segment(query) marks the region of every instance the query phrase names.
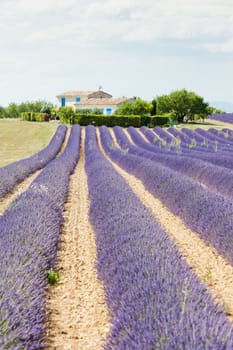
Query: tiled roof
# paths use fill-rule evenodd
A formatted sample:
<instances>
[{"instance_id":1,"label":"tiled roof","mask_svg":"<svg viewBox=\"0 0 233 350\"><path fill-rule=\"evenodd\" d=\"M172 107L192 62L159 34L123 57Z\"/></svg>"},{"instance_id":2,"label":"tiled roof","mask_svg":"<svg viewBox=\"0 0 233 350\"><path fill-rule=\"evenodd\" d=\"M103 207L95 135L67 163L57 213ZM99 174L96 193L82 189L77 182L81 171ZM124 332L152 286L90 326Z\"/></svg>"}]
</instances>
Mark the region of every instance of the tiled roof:
<instances>
[{"instance_id":1,"label":"tiled roof","mask_svg":"<svg viewBox=\"0 0 233 350\"><path fill-rule=\"evenodd\" d=\"M112 98L112 95L108 93L101 90L97 90L99 91L95 91L94 93L88 95L88 98Z\"/></svg>"},{"instance_id":2,"label":"tiled roof","mask_svg":"<svg viewBox=\"0 0 233 350\"><path fill-rule=\"evenodd\" d=\"M118 105L126 101L131 100L131 99L123 97L121 98L101 98L93 99L95 98L87 99L86 99L78 103L74 103L74 104L76 107L81 106L85 106L102 105Z\"/></svg>"},{"instance_id":3,"label":"tiled roof","mask_svg":"<svg viewBox=\"0 0 233 350\"><path fill-rule=\"evenodd\" d=\"M62 93L58 95L57 94L57 98L62 97L69 97L67 96L75 97L79 97L86 96L95 92L96 91L67 91Z\"/></svg>"}]
</instances>

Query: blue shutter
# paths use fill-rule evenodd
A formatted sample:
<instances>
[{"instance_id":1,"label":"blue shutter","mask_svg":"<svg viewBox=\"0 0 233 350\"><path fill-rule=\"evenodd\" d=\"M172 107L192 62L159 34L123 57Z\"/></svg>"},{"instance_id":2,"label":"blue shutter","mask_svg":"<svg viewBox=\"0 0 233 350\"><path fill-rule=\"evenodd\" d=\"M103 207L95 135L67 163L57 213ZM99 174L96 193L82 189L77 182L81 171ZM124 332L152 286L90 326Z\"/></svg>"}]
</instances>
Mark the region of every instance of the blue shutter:
<instances>
[{"instance_id":1,"label":"blue shutter","mask_svg":"<svg viewBox=\"0 0 233 350\"><path fill-rule=\"evenodd\" d=\"M64 107L65 107L66 103L66 99L67 98L63 97L61 99L61 106Z\"/></svg>"},{"instance_id":2,"label":"blue shutter","mask_svg":"<svg viewBox=\"0 0 233 350\"><path fill-rule=\"evenodd\" d=\"M77 103L81 101L81 98L80 97L76 97L76 101Z\"/></svg>"}]
</instances>

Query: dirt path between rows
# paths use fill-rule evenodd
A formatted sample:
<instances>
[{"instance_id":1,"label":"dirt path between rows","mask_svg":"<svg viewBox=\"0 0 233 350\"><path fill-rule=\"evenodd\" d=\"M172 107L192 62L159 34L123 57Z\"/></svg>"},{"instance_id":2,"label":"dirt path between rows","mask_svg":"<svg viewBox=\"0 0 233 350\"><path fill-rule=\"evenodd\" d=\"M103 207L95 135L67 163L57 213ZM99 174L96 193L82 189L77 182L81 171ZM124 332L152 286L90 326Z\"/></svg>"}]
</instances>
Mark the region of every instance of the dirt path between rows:
<instances>
[{"instance_id":1,"label":"dirt path between rows","mask_svg":"<svg viewBox=\"0 0 233 350\"><path fill-rule=\"evenodd\" d=\"M207 285L209 290L217 302L223 306L230 320L233 321L233 270L232 266L219 256L215 249L207 245L199 238L198 234L188 229L180 218L174 215L157 199L147 191L141 181L132 175L129 174L109 159L102 148L99 135L97 131L97 136L99 144L101 150L110 161L118 172L122 175L135 193L146 207L151 211L155 218L161 225L165 231L174 242L191 268L200 279ZM118 145L116 140L112 131L110 131L112 135L116 145Z\"/></svg>"},{"instance_id":2,"label":"dirt path between rows","mask_svg":"<svg viewBox=\"0 0 233 350\"><path fill-rule=\"evenodd\" d=\"M33 181L39 174L42 171L40 170L36 172L28 177L23 181L14 187L13 192L8 194L2 198L0 198L0 215L2 215L9 205L18 195L27 190L27 189Z\"/></svg>"},{"instance_id":3,"label":"dirt path between rows","mask_svg":"<svg viewBox=\"0 0 233 350\"><path fill-rule=\"evenodd\" d=\"M61 284L49 287L47 295L47 345L46 349L51 350L100 350L105 341L109 328L109 315L105 303L103 286L97 278L95 266L96 256L95 236L88 219L88 212L89 208L87 180L84 165L84 128L83 130L79 162L71 178L68 199L64 211L64 223L61 235L61 240L57 260L57 269L61 275Z\"/></svg>"}]
</instances>

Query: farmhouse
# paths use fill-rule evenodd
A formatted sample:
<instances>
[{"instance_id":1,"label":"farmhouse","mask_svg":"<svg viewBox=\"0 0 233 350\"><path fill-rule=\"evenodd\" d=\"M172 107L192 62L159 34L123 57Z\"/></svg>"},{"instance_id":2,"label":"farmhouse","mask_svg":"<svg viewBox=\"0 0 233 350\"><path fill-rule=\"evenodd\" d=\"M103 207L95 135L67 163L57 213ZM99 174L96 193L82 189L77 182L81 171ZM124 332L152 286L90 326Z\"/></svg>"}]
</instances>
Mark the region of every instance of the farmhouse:
<instances>
[{"instance_id":1,"label":"farmhouse","mask_svg":"<svg viewBox=\"0 0 233 350\"><path fill-rule=\"evenodd\" d=\"M113 98L111 94L108 93L101 90L96 91L70 91L64 92L56 96L59 102L58 107L70 106L76 110L86 109L97 110L95 109L101 110L102 113L106 115L110 115L114 113L119 106L124 102L133 100L136 98L129 98L123 97L117 98Z\"/></svg>"}]
</instances>

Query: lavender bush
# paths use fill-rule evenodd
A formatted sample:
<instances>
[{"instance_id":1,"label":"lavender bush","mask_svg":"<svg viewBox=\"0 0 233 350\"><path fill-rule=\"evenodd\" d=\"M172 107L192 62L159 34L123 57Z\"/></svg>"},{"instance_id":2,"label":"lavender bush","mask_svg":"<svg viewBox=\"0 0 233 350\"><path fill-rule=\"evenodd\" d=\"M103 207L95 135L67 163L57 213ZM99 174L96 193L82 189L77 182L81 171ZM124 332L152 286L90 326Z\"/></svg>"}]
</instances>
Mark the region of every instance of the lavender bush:
<instances>
[{"instance_id":1,"label":"lavender bush","mask_svg":"<svg viewBox=\"0 0 233 350\"><path fill-rule=\"evenodd\" d=\"M15 186L15 185L23 180L28 176L38 170L42 168L50 161L54 158L61 148L62 144L63 144L67 129L66 125L60 125L57 129L48 146L39 152L32 156L10 164L0 168L0 198L4 196L11 191Z\"/></svg>"},{"instance_id":2,"label":"lavender bush","mask_svg":"<svg viewBox=\"0 0 233 350\"><path fill-rule=\"evenodd\" d=\"M152 144L148 147L148 143L144 141L135 128L129 126L128 131L135 144L141 147L154 152L173 155L177 154L189 157L193 159L194 158L203 160L212 163L212 164L222 166L231 169L233 168L232 159L232 149L227 146L227 151L220 146L213 152L213 148L215 148L217 144L212 144L212 149L210 149L208 144L208 149L204 146L191 147L186 145L181 144L178 148L170 147L162 148L157 146L157 144ZM148 133L144 131L145 129L141 132L145 133L145 136L148 137ZM151 141L151 136L149 136L148 140Z\"/></svg>"},{"instance_id":3,"label":"lavender bush","mask_svg":"<svg viewBox=\"0 0 233 350\"><path fill-rule=\"evenodd\" d=\"M232 147L233 143L232 133L229 132L230 130L227 131L225 128L225 131L221 130L222 131L213 128L209 128L208 131L210 133L216 136L217 138L218 136L219 141L222 142L222 141L226 143Z\"/></svg>"},{"instance_id":4,"label":"lavender bush","mask_svg":"<svg viewBox=\"0 0 233 350\"><path fill-rule=\"evenodd\" d=\"M227 113L223 114L213 114L208 116L209 120L210 119L226 122L229 123L233 123L233 114L231 113Z\"/></svg>"},{"instance_id":5,"label":"lavender bush","mask_svg":"<svg viewBox=\"0 0 233 350\"><path fill-rule=\"evenodd\" d=\"M229 152L229 143L226 139L220 138L218 136L200 128L196 128L194 132L196 134L201 136L203 140L201 145L195 146L195 151L203 151L203 145L206 152L206 147L208 147L208 150L211 151L217 152L218 148L219 149L223 151ZM173 128L171 128L167 131L166 131L159 127L156 127L154 130L155 134L159 135L159 136L163 141L164 139L164 146L169 145L171 145L175 143L174 138L171 138L171 134L176 135L176 137L181 134L180 132ZM187 142L182 138L183 140L183 144L181 141L181 146L182 152L184 152L191 147L194 145ZM179 136L179 140L181 140L180 138Z\"/></svg>"},{"instance_id":6,"label":"lavender bush","mask_svg":"<svg viewBox=\"0 0 233 350\"><path fill-rule=\"evenodd\" d=\"M233 201L210 191L186 176L176 172L158 163L138 156L125 153L115 148L112 141L109 131L106 127L100 127L101 138L104 149L112 159L128 172L133 174L143 182L148 191L158 198L176 215L180 216L187 226L198 233L208 244L212 244L216 249L229 263L233 265L233 258L232 254L233 246L233 224L232 220L233 214Z\"/></svg>"},{"instance_id":7,"label":"lavender bush","mask_svg":"<svg viewBox=\"0 0 233 350\"><path fill-rule=\"evenodd\" d=\"M197 138L193 137L191 139L190 135L186 135L188 134L182 132L183 129L180 131L175 128L170 128L168 129L169 133L173 135L177 141L176 142L176 147L174 147L174 140L173 143L173 147L169 147L169 151L173 151L177 153L190 153L192 147L195 151L208 152L213 152L213 146L215 146L210 143L210 144L205 143L203 137L197 134L196 136L200 138L198 140L197 142ZM151 144L158 146L158 144L154 142L155 132L151 130L146 127L141 127L140 129L141 131L146 137ZM163 146L163 148L160 147L163 152L164 148ZM132 129L131 127L130 131L131 133ZM157 132L158 134L158 130L157 128ZM165 146L165 144L162 145ZM163 144L159 145L160 146Z\"/></svg>"},{"instance_id":8,"label":"lavender bush","mask_svg":"<svg viewBox=\"0 0 233 350\"><path fill-rule=\"evenodd\" d=\"M215 133L210 132L200 128L196 128L195 131L197 133L209 141L213 142L214 143L218 142L221 147L222 145L224 150L225 148L227 151L227 147L226 146L230 147L231 146L232 148L232 143L228 140L220 137Z\"/></svg>"},{"instance_id":9,"label":"lavender bush","mask_svg":"<svg viewBox=\"0 0 233 350\"><path fill-rule=\"evenodd\" d=\"M173 137L163 129L160 127L155 127L154 130L155 134L161 139L165 140L166 142L167 143L171 143L171 145L174 141L174 137Z\"/></svg>"},{"instance_id":10,"label":"lavender bush","mask_svg":"<svg viewBox=\"0 0 233 350\"><path fill-rule=\"evenodd\" d=\"M175 137L180 139L183 150L184 151L188 149L192 148L196 151L207 152L211 152L215 151L215 144L210 142L208 143L205 138L204 139L201 135L199 139L198 140L199 135L197 134L196 133L196 137L191 138L191 135L188 134L183 132L184 127L180 130L176 130L178 129L172 127L168 129L169 133L173 134Z\"/></svg>"},{"instance_id":11,"label":"lavender bush","mask_svg":"<svg viewBox=\"0 0 233 350\"><path fill-rule=\"evenodd\" d=\"M193 130L191 130L187 128L182 128L181 133L190 138L194 139L199 145L203 145L203 144L207 146L208 146L208 143L203 136L200 135Z\"/></svg>"},{"instance_id":12,"label":"lavender bush","mask_svg":"<svg viewBox=\"0 0 233 350\"><path fill-rule=\"evenodd\" d=\"M98 149L94 127L88 125L86 129L85 150L86 164L90 201L90 219L96 233L97 253L97 267L99 276L104 282L107 304L111 311L111 331L104 348L108 350L152 350L156 349L171 350L177 349L220 350L229 350L233 348L233 335L232 326L228 323L225 315L214 302L203 284L197 279L179 253L174 245L151 214L132 191L124 179L120 176L103 156ZM106 150L111 154L119 153L104 135L105 128L101 132ZM129 156L125 153L123 157L128 160ZM107 149L112 146L112 151Z\"/></svg>"},{"instance_id":13,"label":"lavender bush","mask_svg":"<svg viewBox=\"0 0 233 350\"><path fill-rule=\"evenodd\" d=\"M133 139L140 147L135 146L131 143L121 127L117 126L113 128L117 141L121 146L124 153L126 149L129 154L133 154L144 158L152 160L180 173L184 174L205 185L211 190L218 192L223 195L232 199L233 197L233 171L228 169L223 168L204 161L183 155L151 151L152 145L148 144L144 141L135 129L133 134L131 130L131 135Z\"/></svg>"},{"instance_id":14,"label":"lavender bush","mask_svg":"<svg viewBox=\"0 0 233 350\"><path fill-rule=\"evenodd\" d=\"M153 132L145 127L142 127L141 130L146 137L150 143L154 148L152 149L156 152L162 152L168 154L175 154L177 153L194 158L206 161L216 165L230 169L233 169L232 149L228 147L223 149L222 147L217 146L213 152L214 145L212 145L212 149L209 148L209 144L207 143L208 151L204 145L202 149L191 148L189 147L181 147L176 151L173 149L168 149L162 148L153 143ZM128 128L131 138L136 132L136 130L132 128ZM193 132L194 138L195 140L195 135L198 135L198 138L202 136L197 133ZM144 147L141 142L140 146ZM136 142L136 139L133 141Z\"/></svg>"},{"instance_id":15,"label":"lavender bush","mask_svg":"<svg viewBox=\"0 0 233 350\"><path fill-rule=\"evenodd\" d=\"M211 128L207 131L200 128L196 128L196 129L192 131L186 128L182 128L181 132L187 136L188 135L193 135L193 139L196 141L198 140L199 144L205 148L205 151L217 152L220 151L225 153L225 155L231 155L232 149L232 145L233 145L229 137L227 140L225 137L220 137L217 130ZM214 134L213 130L215 130Z\"/></svg>"},{"instance_id":16,"label":"lavender bush","mask_svg":"<svg viewBox=\"0 0 233 350\"><path fill-rule=\"evenodd\" d=\"M44 348L45 322L45 288L47 284L47 271L54 267L60 230L62 222L62 211L68 190L69 178L79 157L80 133L80 127L76 124L72 129L68 143L63 154L48 164L27 190L14 200L0 219L0 246L3 252L0 257L1 268L0 275L0 349L20 350L22 349L31 350Z\"/></svg>"},{"instance_id":17,"label":"lavender bush","mask_svg":"<svg viewBox=\"0 0 233 350\"><path fill-rule=\"evenodd\" d=\"M226 128L224 128L223 127L222 132L228 134L228 137L229 135L232 139L233 135L233 130Z\"/></svg>"}]
</instances>

